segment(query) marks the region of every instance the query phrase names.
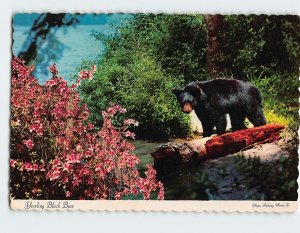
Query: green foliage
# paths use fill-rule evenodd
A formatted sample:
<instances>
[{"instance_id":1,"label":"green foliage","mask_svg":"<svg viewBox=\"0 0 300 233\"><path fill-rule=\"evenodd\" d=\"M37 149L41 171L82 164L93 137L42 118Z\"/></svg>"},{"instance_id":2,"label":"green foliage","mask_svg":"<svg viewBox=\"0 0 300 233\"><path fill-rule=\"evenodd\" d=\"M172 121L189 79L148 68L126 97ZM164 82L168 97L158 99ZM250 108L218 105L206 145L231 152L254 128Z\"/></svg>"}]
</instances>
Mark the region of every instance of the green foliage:
<instances>
[{"instance_id":1,"label":"green foliage","mask_svg":"<svg viewBox=\"0 0 300 233\"><path fill-rule=\"evenodd\" d=\"M298 113L299 105L298 100L299 96L298 89L299 85L299 81L297 76L292 74L275 74L259 78L251 78L250 82L258 86L261 91L264 102L265 112L268 123L279 123L287 126L289 131L292 135L295 141L295 146L297 146L298 135L297 133L299 126L299 118Z\"/></svg>"},{"instance_id":2,"label":"green foliage","mask_svg":"<svg viewBox=\"0 0 300 233\"><path fill-rule=\"evenodd\" d=\"M247 74L255 72L257 69L256 65L254 62L257 55L261 51L263 46L265 42L262 37L263 32L263 28L254 28L252 26L259 27L252 22L255 21L255 16L247 16L243 15L235 16L237 15L225 16L225 21L228 26L225 32L224 39L227 43L226 42L224 46L225 54L225 65L226 69L233 73L234 76L240 79Z\"/></svg>"},{"instance_id":3,"label":"green foliage","mask_svg":"<svg viewBox=\"0 0 300 233\"><path fill-rule=\"evenodd\" d=\"M133 16L133 20L118 29L118 32L113 39L111 38L105 41L109 48L106 55L111 55L115 51L121 48L130 53L136 45L141 45L147 50L147 54L157 61L161 66L164 72L185 82L187 82L201 79L202 80L206 79L205 55L206 47L206 34L205 25L203 19L203 15L173 15L161 14L157 15L151 14L138 14ZM99 36L103 39L103 34Z\"/></svg>"},{"instance_id":4,"label":"green foliage","mask_svg":"<svg viewBox=\"0 0 300 233\"><path fill-rule=\"evenodd\" d=\"M143 48L137 48L129 53L124 58L123 53L128 52L121 49L114 52L110 58L106 59L101 62L99 70L92 81L83 83L81 87L81 92L83 96L83 100L87 103L91 111L91 120L98 125L101 125L102 120L101 115L101 110L111 102L115 102L121 104L127 108L128 112L126 117L133 118L140 122L139 128L137 126L136 132L139 138L145 138L160 139L172 136L185 136L189 131L189 118L181 112L171 91L174 86L179 85L178 81L170 76L164 74L158 64L147 54Z\"/></svg>"},{"instance_id":5,"label":"green foliage","mask_svg":"<svg viewBox=\"0 0 300 233\"><path fill-rule=\"evenodd\" d=\"M297 195L298 184L297 186L298 171L297 166L298 162L298 158L297 154L293 154L288 158L281 156L277 162L271 163L262 163L259 158L246 158L243 156L239 156L235 158L236 166L243 176L242 182L246 184L250 188L257 188L257 193L250 198L254 199L263 200L297 200L298 193Z\"/></svg>"},{"instance_id":6,"label":"green foliage","mask_svg":"<svg viewBox=\"0 0 300 233\"><path fill-rule=\"evenodd\" d=\"M102 122L101 112L111 102L120 103L128 109L128 115L140 121L138 136L146 138L166 138L172 136L185 136L190 132L188 117L180 113L178 104L170 92L172 88L182 86L191 81L209 79L206 63L207 38L206 27L203 15L136 14L131 17L123 24L117 27L114 35L106 36L100 33L94 32L94 36L105 43L106 49L103 56L97 60L98 71L94 80L88 83L84 83L81 89L81 95L90 108L91 112L91 120L99 127ZM226 70L219 77L232 77L252 82L260 88L264 99L267 116L271 122L285 119L295 138L298 125L298 88L300 40L300 21L298 16L236 15L224 16L225 26L222 44L223 48L223 56L219 58Z\"/></svg>"},{"instance_id":7,"label":"green foliage","mask_svg":"<svg viewBox=\"0 0 300 233\"><path fill-rule=\"evenodd\" d=\"M224 36L224 48L225 64L226 70L232 73L236 77L240 79L248 80L248 76L255 76L259 78L263 74L268 76L279 73L299 74L299 55L295 55L300 53L300 20L298 16L283 16L251 15L230 15L225 16L226 28Z\"/></svg>"},{"instance_id":8,"label":"green foliage","mask_svg":"<svg viewBox=\"0 0 300 233\"><path fill-rule=\"evenodd\" d=\"M114 74L118 72L118 66L112 63L108 64L103 63L100 71L99 67L94 75L94 79L87 81L82 81L81 85L78 88L82 98L82 101L88 105L90 111L90 115L89 120L95 124L95 129L100 129L103 123L102 111L108 107L106 106L110 106L110 103L116 103L115 98L115 87L109 78L114 76ZM92 61L84 61L80 68L84 69L90 65ZM98 64L94 60L94 64Z\"/></svg>"},{"instance_id":9,"label":"green foliage","mask_svg":"<svg viewBox=\"0 0 300 233\"><path fill-rule=\"evenodd\" d=\"M94 33L95 37L105 41L106 49L104 56L98 63L99 70L92 82L84 83L80 90L84 101L91 109L91 120L100 127L102 119L100 112L112 101L119 103L128 109L128 116L138 120L140 124L136 132L140 138L150 138L160 139L174 136L178 137L187 135L190 131L189 118L181 113L177 102L171 91L174 87L181 86L189 81L198 79L200 74L205 74L205 29L201 15L145 15L141 14L135 16L124 25L118 28L116 34L112 37L106 37L100 33Z\"/></svg>"}]
</instances>

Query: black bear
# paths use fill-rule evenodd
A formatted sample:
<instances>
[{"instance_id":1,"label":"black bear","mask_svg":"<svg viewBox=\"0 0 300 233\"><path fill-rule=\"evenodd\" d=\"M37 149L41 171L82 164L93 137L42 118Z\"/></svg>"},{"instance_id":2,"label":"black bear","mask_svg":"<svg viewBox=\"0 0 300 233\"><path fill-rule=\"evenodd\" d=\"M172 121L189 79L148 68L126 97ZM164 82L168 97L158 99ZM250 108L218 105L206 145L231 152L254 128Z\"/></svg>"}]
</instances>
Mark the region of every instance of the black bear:
<instances>
[{"instance_id":1,"label":"black bear","mask_svg":"<svg viewBox=\"0 0 300 233\"><path fill-rule=\"evenodd\" d=\"M213 79L215 80L201 82L199 81L192 82L181 89L173 89L173 93L175 94L183 112L189 113L194 109L197 116L202 124L204 137L211 136L214 126L216 126L217 134L221 134L225 133L227 123L226 116L227 112L229 114L233 131L244 129L246 128L244 123L246 116L254 126L266 125L266 119L263 112L263 108L261 96L258 88L251 84L240 80L232 79Z\"/></svg>"}]
</instances>

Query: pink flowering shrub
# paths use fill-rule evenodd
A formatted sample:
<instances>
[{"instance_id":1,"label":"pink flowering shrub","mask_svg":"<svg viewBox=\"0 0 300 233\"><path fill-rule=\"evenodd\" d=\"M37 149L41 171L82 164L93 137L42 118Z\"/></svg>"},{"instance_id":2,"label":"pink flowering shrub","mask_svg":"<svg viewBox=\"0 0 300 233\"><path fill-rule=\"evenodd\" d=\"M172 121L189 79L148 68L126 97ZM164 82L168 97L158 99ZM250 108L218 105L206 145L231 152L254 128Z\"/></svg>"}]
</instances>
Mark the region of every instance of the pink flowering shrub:
<instances>
[{"instance_id":1,"label":"pink flowering shrub","mask_svg":"<svg viewBox=\"0 0 300 233\"><path fill-rule=\"evenodd\" d=\"M84 70L79 73L77 82L70 87L58 74L55 63L50 69L53 77L41 86L31 74L34 68L25 66L22 60L14 58L12 62L11 128L11 157L10 162L11 172L10 181L11 197L18 199L30 198L35 199L121 199L131 195L135 196L142 195L144 199L150 199L150 194L156 192L159 200L164 199L164 192L162 183L156 181L156 171L149 164L144 178L140 176L136 166L139 161L138 157L131 152L135 147L124 138L129 137L134 138L134 134L127 130L129 126L137 126L137 122L131 119L126 119L123 126L117 127L113 125L113 117L117 114L123 114L127 110L117 105L113 105L103 112L104 123L102 129L95 133L93 124L87 122L89 111L86 105L82 104L77 89L83 79L91 79L97 67L92 67L90 71Z\"/></svg>"}]
</instances>

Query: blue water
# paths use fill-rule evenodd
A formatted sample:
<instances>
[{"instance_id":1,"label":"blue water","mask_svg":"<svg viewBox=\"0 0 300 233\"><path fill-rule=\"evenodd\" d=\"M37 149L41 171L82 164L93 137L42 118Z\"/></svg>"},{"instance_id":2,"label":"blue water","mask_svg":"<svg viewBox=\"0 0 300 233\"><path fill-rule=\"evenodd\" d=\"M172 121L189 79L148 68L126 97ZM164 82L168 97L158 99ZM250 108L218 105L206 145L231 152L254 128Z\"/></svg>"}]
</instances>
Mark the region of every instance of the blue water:
<instances>
[{"instance_id":1,"label":"blue water","mask_svg":"<svg viewBox=\"0 0 300 233\"><path fill-rule=\"evenodd\" d=\"M50 59L49 65L55 61L62 77L69 81L71 76L77 73L77 69L84 59L94 59L104 53L104 44L100 41L95 39L91 34L92 31L99 32L106 34L111 34L115 29L109 24L104 24L102 25L82 25L70 26L66 28L60 28L55 32L55 36L62 45L59 49L61 53L58 58ZM22 49L24 43L30 30L30 26L25 26L15 25L14 28L13 37L14 41L12 50L14 55L17 56ZM44 82L51 77L48 71L45 75L45 67L37 61L33 61L33 63L36 67L34 74L41 84L46 83ZM49 50L45 50L45 47L39 48L40 57L44 56ZM43 48L45 51L44 53Z\"/></svg>"}]
</instances>

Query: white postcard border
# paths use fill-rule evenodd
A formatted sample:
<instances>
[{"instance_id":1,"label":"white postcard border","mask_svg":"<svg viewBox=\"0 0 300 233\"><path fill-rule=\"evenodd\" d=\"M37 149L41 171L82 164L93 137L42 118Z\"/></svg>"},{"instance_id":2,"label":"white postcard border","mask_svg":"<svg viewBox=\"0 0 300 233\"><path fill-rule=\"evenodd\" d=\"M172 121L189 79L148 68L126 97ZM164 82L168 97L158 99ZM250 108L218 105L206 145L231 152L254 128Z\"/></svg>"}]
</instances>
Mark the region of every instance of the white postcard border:
<instances>
[{"instance_id":1,"label":"white postcard border","mask_svg":"<svg viewBox=\"0 0 300 233\"><path fill-rule=\"evenodd\" d=\"M268 213L266 212L278 213L295 212L297 209L297 201L228 201L224 200L214 201L159 201L148 200L150 201L134 200L129 201L127 200L82 200L78 201L70 200L13 200L11 202L11 208L14 210L23 210L28 211L32 210L39 211L43 211L47 210L52 211L79 211L77 210L86 211L168 211L183 212L187 211L198 212L208 211L210 212L214 211L221 212L219 211L230 212L261 212Z\"/></svg>"}]
</instances>

